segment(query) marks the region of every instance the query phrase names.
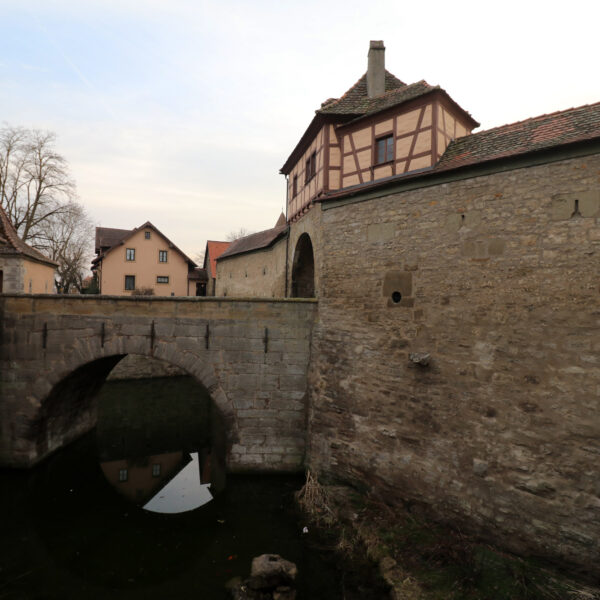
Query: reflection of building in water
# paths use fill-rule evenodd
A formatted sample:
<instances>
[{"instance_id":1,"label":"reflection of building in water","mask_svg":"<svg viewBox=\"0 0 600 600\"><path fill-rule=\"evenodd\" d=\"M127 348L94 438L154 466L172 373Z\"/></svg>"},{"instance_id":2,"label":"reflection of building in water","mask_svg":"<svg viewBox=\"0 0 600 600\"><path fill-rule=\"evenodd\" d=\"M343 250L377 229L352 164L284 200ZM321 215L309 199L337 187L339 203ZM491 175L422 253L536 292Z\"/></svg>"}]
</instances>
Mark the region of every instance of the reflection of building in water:
<instances>
[{"instance_id":1,"label":"reflection of building in water","mask_svg":"<svg viewBox=\"0 0 600 600\"><path fill-rule=\"evenodd\" d=\"M122 459L100 462L101 467L108 481L121 493L131 501L153 512L176 513L194 509L213 499L210 490L209 492L212 455L210 449L204 448L193 454L181 451L158 454L132 459Z\"/></svg>"},{"instance_id":2,"label":"reflection of building in water","mask_svg":"<svg viewBox=\"0 0 600 600\"><path fill-rule=\"evenodd\" d=\"M178 451L131 459L126 458L102 462L101 467L108 481L121 493L136 504L144 504L160 490L192 460L188 452Z\"/></svg>"},{"instance_id":3,"label":"reflection of building in water","mask_svg":"<svg viewBox=\"0 0 600 600\"><path fill-rule=\"evenodd\" d=\"M97 433L97 443L99 460L106 477L119 493L146 510L158 512L182 512L196 508L212 499L212 495L223 491L225 483L225 465L224 436L217 415L212 412L210 395L189 377L109 382L100 394Z\"/></svg>"},{"instance_id":4,"label":"reflection of building in water","mask_svg":"<svg viewBox=\"0 0 600 600\"><path fill-rule=\"evenodd\" d=\"M202 473L206 473L201 466L200 458L203 452L195 452L190 454L191 462L188 464L159 491L154 496L143 508L151 512L164 513L178 513L196 509L213 499L211 483L203 483ZM210 452L206 457L210 462Z\"/></svg>"}]
</instances>

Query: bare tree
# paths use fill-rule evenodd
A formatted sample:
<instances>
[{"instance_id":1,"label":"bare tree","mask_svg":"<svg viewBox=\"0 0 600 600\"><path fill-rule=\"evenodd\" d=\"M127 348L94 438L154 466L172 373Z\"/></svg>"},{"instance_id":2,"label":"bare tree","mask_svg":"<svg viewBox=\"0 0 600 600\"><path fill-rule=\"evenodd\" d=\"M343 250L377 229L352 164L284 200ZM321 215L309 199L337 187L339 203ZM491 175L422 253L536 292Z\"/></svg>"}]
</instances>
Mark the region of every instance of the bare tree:
<instances>
[{"instance_id":1,"label":"bare tree","mask_svg":"<svg viewBox=\"0 0 600 600\"><path fill-rule=\"evenodd\" d=\"M197 252L192 255L192 260L200 267L202 267L204 260L205 255L205 251L204 249L202 250Z\"/></svg>"},{"instance_id":2,"label":"bare tree","mask_svg":"<svg viewBox=\"0 0 600 600\"><path fill-rule=\"evenodd\" d=\"M241 238L252 234L253 232L248 230L242 227L237 230L232 231L228 233L225 240L231 242Z\"/></svg>"},{"instance_id":3,"label":"bare tree","mask_svg":"<svg viewBox=\"0 0 600 600\"><path fill-rule=\"evenodd\" d=\"M73 201L64 205L61 210L54 213L45 220L44 225L36 237L37 246L39 250L58 263L56 284L58 293L69 293L74 288L81 293L83 286L83 280L89 272L89 265L93 252L94 226L81 205Z\"/></svg>"},{"instance_id":4,"label":"bare tree","mask_svg":"<svg viewBox=\"0 0 600 600\"><path fill-rule=\"evenodd\" d=\"M74 288L81 292L83 280L87 271L93 248L93 226L83 206L76 201L76 187L71 177L66 159L55 150L56 137L54 133L5 125L0 130L0 202L21 238L59 264L56 284L59 292L68 293Z\"/></svg>"},{"instance_id":5,"label":"bare tree","mask_svg":"<svg viewBox=\"0 0 600 600\"><path fill-rule=\"evenodd\" d=\"M41 249L38 242L42 239L46 221L60 213L69 211L69 203L76 198L75 184L70 175L67 161L55 149L56 137L54 133L7 126L0 128L0 202L21 238L32 246Z\"/></svg>"}]
</instances>

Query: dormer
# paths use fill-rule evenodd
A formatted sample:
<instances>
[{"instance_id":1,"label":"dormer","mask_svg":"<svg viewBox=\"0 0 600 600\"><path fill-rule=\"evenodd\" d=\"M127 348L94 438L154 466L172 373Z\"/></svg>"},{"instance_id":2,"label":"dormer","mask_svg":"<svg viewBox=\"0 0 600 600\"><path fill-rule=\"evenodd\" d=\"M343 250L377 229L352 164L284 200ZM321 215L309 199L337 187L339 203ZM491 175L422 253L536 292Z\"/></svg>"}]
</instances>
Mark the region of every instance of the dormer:
<instances>
[{"instance_id":1,"label":"dormer","mask_svg":"<svg viewBox=\"0 0 600 600\"><path fill-rule=\"evenodd\" d=\"M288 177L288 221L294 221L307 211L316 199L338 190L366 185L371 182L431 168L437 163L452 139L467 135L479 124L439 86L431 86L424 80L407 85L385 69L385 48L382 41L370 41L367 72L340 98L326 100L317 111L311 123L280 171Z\"/></svg>"}]
</instances>

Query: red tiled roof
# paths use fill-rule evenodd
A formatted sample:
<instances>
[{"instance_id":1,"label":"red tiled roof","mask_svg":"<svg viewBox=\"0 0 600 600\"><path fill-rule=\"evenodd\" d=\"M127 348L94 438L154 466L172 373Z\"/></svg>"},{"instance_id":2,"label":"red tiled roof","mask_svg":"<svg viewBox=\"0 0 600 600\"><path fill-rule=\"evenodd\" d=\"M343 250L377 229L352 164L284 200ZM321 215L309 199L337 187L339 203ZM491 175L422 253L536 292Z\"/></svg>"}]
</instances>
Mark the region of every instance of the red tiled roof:
<instances>
[{"instance_id":1,"label":"red tiled roof","mask_svg":"<svg viewBox=\"0 0 600 600\"><path fill-rule=\"evenodd\" d=\"M509 157L600 137L600 102L536 117L458 138L451 142L436 167L435 171L445 170Z\"/></svg>"},{"instance_id":2,"label":"red tiled roof","mask_svg":"<svg viewBox=\"0 0 600 600\"><path fill-rule=\"evenodd\" d=\"M216 261L228 248L231 244L231 242L223 241L207 241L204 262L204 269L207 265L207 260L210 259L210 271L211 277L216 278Z\"/></svg>"},{"instance_id":3,"label":"red tiled roof","mask_svg":"<svg viewBox=\"0 0 600 600\"><path fill-rule=\"evenodd\" d=\"M252 234L239 239L232 242L229 248L220 256L219 260L233 256L249 252L266 248L270 246L280 239L287 230L287 223L270 229Z\"/></svg>"},{"instance_id":4,"label":"red tiled roof","mask_svg":"<svg viewBox=\"0 0 600 600\"><path fill-rule=\"evenodd\" d=\"M24 242L18 235L10 220L1 206L0 209L0 255L13 255L17 256L21 255L55 267L59 264L50 259Z\"/></svg>"}]
</instances>

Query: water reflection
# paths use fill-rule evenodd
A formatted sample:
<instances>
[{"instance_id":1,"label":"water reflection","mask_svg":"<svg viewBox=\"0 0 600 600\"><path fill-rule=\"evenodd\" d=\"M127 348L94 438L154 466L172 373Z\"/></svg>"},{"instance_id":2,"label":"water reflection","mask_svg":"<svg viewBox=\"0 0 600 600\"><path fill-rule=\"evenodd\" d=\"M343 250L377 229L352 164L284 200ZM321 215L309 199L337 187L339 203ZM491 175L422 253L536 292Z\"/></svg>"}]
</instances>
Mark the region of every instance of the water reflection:
<instances>
[{"instance_id":1,"label":"water reflection","mask_svg":"<svg viewBox=\"0 0 600 600\"><path fill-rule=\"evenodd\" d=\"M199 457L198 453L193 453L187 457L191 461L184 467L158 492L142 507L146 510L159 513L178 513L193 510L209 502L213 497L210 491L210 483L201 484L201 474Z\"/></svg>"},{"instance_id":2,"label":"water reflection","mask_svg":"<svg viewBox=\"0 0 600 600\"><path fill-rule=\"evenodd\" d=\"M209 502L224 486L224 458L219 455L217 440L221 437L208 393L192 379L184 378L137 380L133 389L130 381L107 382L100 395L97 434L98 450L102 472L114 488L129 500L148 511L162 513L179 513L193 510Z\"/></svg>"}]
</instances>

